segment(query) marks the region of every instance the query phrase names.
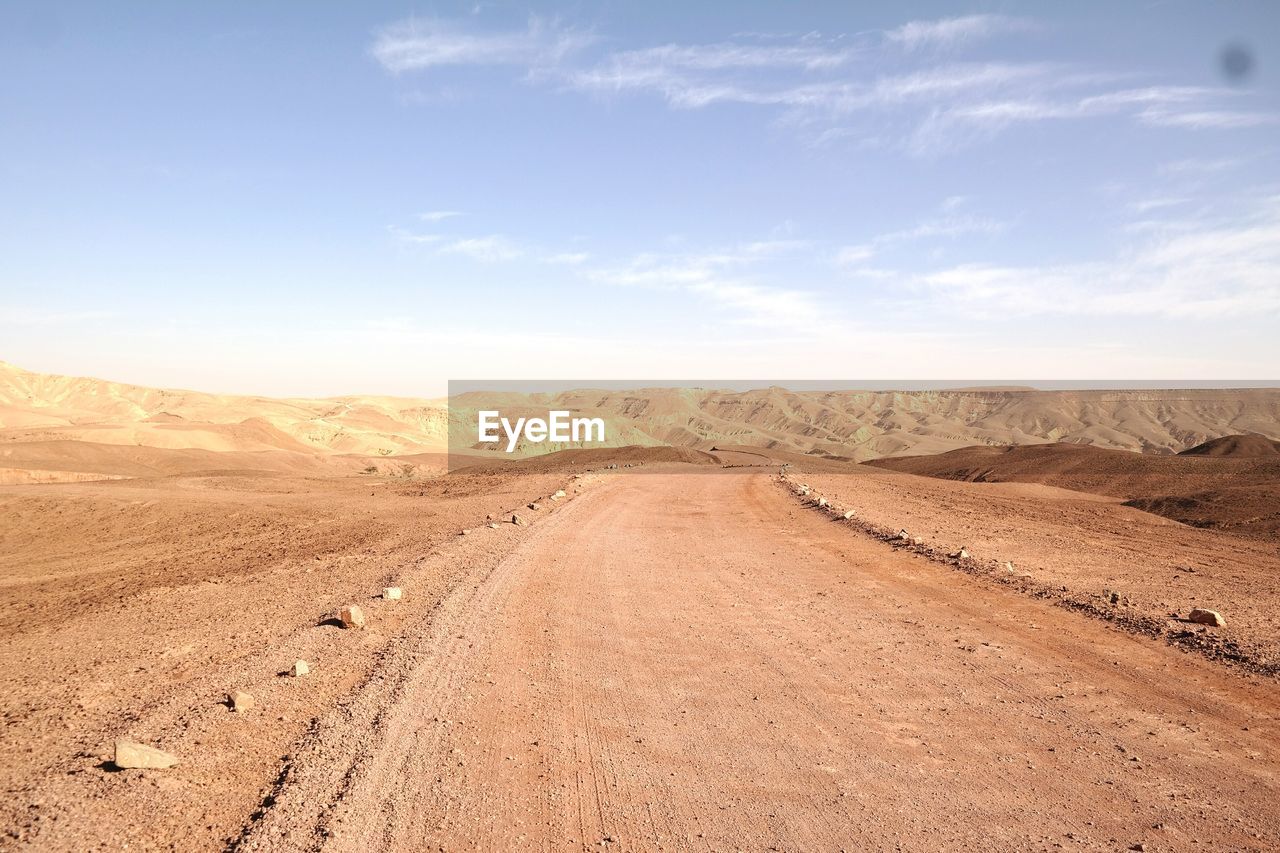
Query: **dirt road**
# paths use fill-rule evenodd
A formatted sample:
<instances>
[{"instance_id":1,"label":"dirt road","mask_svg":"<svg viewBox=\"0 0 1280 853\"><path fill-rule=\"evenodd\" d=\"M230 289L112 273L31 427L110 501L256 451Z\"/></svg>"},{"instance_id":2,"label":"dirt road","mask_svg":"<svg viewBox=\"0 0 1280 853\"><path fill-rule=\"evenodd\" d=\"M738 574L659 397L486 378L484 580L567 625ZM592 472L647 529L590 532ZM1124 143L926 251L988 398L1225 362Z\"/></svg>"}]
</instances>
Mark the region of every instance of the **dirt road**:
<instances>
[{"instance_id":1,"label":"dirt road","mask_svg":"<svg viewBox=\"0 0 1280 853\"><path fill-rule=\"evenodd\" d=\"M1273 849L1280 844L1280 690L1203 660L895 551L797 505L764 473L618 476L546 520L486 577L455 592L421 636L408 638L386 659L383 679L323 722L296 755L270 806L242 841L250 849L609 849L1082 849Z\"/></svg>"}]
</instances>

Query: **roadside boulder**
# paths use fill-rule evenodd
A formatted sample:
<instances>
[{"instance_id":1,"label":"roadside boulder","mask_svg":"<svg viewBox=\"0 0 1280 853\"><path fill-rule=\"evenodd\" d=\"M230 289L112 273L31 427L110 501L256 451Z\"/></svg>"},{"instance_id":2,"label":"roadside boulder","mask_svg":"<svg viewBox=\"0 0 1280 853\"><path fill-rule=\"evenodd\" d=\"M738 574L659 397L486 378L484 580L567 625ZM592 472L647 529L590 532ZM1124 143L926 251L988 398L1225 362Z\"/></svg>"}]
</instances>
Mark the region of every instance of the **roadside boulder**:
<instances>
[{"instance_id":1,"label":"roadside boulder","mask_svg":"<svg viewBox=\"0 0 1280 853\"><path fill-rule=\"evenodd\" d=\"M825 507L828 505L828 501L823 497L819 497L816 505L819 507Z\"/></svg>"},{"instance_id":2,"label":"roadside boulder","mask_svg":"<svg viewBox=\"0 0 1280 853\"><path fill-rule=\"evenodd\" d=\"M541 509L541 505L536 502L532 502L527 505L530 510L534 511L538 511Z\"/></svg>"},{"instance_id":3,"label":"roadside boulder","mask_svg":"<svg viewBox=\"0 0 1280 853\"><path fill-rule=\"evenodd\" d=\"M175 766L181 763L181 759L174 755L152 747L124 740L120 740L115 743L113 763L120 769L163 769Z\"/></svg>"},{"instance_id":4,"label":"roadside boulder","mask_svg":"<svg viewBox=\"0 0 1280 853\"><path fill-rule=\"evenodd\" d=\"M253 709L256 704L255 700L252 694L246 691L237 690L232 692L229 697L229 703L232 711L239 712L244 712Z\"/></svg>"},{"instance_id":5,"label":"roadside boulder","mask_svg":"<svg viewBox=\"0 0 1280 853\"><path fill-rule=\"evenodd\" d=\"M555 498L563 498L567 496L565 490L561 489L556 491L552 497Z\"/></svg>"},{"instance_id":6,"label":"roadside boulder","mask_svg":"<svg viewBox=\"0 0 1280 853\"><path fill-rule=\"evenodd\" d=\"M854 518L856 514L854 510L847 510L843 515L844 520L850 520Z\"/></svg>"},{"instance_id":7,"label":"roadside boulder","mask_svg":"<svg viewBox=\"0 0 1280 853\"><path fill-rule=\"evenodd\" d=\"M296 660L290 672L291 676L296 678L308 675L310 671L308 663L304 660L298 659L300 660Z\"/></svg>"},{"instance_id":8,"label":"roadside boulder","mask_svg":"<svg viewBox=\"0 0 1280 853\"><path fill-rule=\"evenodd\" d=\"M511 523L517 526L524 526L526 523L524 519L518 514L513 514L511 519Z\"/></svg>"},{"instance_id":9,"label":"roadside boulder","mask_svg":"<svg viewBox=\"0 0 1280 853\"><path fill-rule=\"evenodd\" d=\"M402 590L398 587L384 587L382 593L383 600L392 601L397 601L402 599Z\"/></svg>"},{"instance_id":10,"label":"roadside boulder","mask_svg":"<svg viewBox=\"0 0 1280 853\"><path fill-rule=\"evenodd\" d=\"M1224 617L1218 612L1213 610L1198 608L1194 608L1189 615L1189 621L1194 623L1207 625L1215 627L1223 627L1226 623Z\"/></svg>"},{"instance_id":11,"label":"roadside boulder","mask_svg":"<svg viewBox=\"0 0 1280 853\"><path fill-rule=\"evenodd\" d=\"M344 628L353 629L360 629L364 628L366 623L364 615L361 608L357 605L349 605L340 609L337 618Z\"/></svg>"},{"instance_id":12,"label":"roadside boulder","mask_svg":"<svg viewBox=\"0 0 1280 853\"><path fill-rule=\"evenodd\" d=\"M898 540L905 541L909 541L910 537L909 533L904 529L900 529L896 537Z\"/></svg>"},{"instance_id":13,"label":"roadside boulder","mask_svg":"<svg viewBox=\"0 0 1280 853\"><path fill-rule=\"evenodd\" d=\"M965 560L969 559L969 554L965 548L962 548L948 555L954 559Z\"/></svg>"}]
</instances>

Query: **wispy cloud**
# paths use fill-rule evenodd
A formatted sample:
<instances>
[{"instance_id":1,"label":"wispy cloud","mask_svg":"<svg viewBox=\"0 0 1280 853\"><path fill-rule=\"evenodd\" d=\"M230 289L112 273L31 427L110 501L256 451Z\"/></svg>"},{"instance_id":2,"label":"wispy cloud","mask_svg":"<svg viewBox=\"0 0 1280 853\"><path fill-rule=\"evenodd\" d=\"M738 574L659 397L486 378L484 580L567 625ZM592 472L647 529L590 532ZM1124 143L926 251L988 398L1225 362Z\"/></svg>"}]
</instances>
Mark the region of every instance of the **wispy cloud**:
<instances>
[{"instance_id":1,"label":"wispy cloud","mask_svg":"<svg viewBox=\"0 0 1280 853\"><path fill-rule=\"evenodd\" d=\"M416 244L420 245L435 244L440 242L444 239L443 235L430 233L422 234L412 232L397 226L388 226L388 232L399 242L407 244Z\"/></svg>"},{"instance_id":2,"label":"wispy cloud","mask_svg":"<svg viewBox=\"0 0 1280 853\"><path fill-rule=\"evenodd\" d=\"M992 14L977 14L973 15L932 20L919 20L909 22L886 33L887 40L900 45L908 51L929 47L952 47L1004 34L1032 31L1036 29L1035 23L1024 19Z\"/></svg>"},{"instance_id":3,"label":"wispy cloud","mask_svg":"<svg viewBox=\"0 0 1280 853\"><path fill-rule=\"evenodd\" d=\"M515 65L537 67L554 65L595 40L590 33L563 27L559 23L532 16L524 30L495 33L474 32L444 20L410 18L390 25L378 31L371 49L372 56L389 72L399 73L445 66L476 65Z\"/></svg>"},{"instance_id":4,"label":"wispy cloud","mask_svg":"<svg viewBox=\"0 0 1280 853\"><path fill-rule=\"evenodd\" d=\"M509 261L524 257L525 251L507 238L500 235L489 235L489 236L465 238L453 240L440 245L437 251L441 254L461 255L485 263L492 263Z\"/></svg>"},{"instance_id":5,"label":"wispy cloud","mask_svg":"<svg viewBox=\"0 0 1280 853\"><path fill-rule=\"evenodd\" d=\"M960 265L915 277L914 284L930 297L979 314L1017 315L1022 314L1138 315L1185 317L1233 316L1280 313L1280 198L1267 198L1245 217L1231 221L1203 222L1193 229L1159 232L1149 240L1110 260L1046 266Z\"/></svg>"},{"instance_id":6,"label":"wispy cloud","mask_svg":"<svg viewBox=\"0 0 1280 853\"><path fill-rule=\"evenodd\" d=\"M455 217L462 216L462 212L451 210L438 210L419 213L417 218L426 222L434 223Z\"/></svg>"},{"instance_id":7,"label":"wispy cloud","mask_svg":"<svg viewBox=\"0 0 1280 853\"><path fill-rule=\"evenodd\" d=\"M673 109L698 110L725 104L749 105L766 110L815 145L894 146L918 156L937 156L988 139L1017 125L1043 121L1076 121L1112 115L1143 124L1192 130L1253 128L1278 123L1278 115L1248 107L1247 95L1236 89L1170 85L1124 88L1117 82L1132 76L1055 63L1023 61L939 62L938 53L998 36L1040 30L1036 21L994 13L912 21L878 35L765 37L742 35L730 40L699 44L673 43L594 54L586 49L598 43L593 34L533 16L523 30L490 33L434 19L400 21L379 32L370 52L392 74L462 65L524 67L527 79L596 97L657 96Z\"/></svg>"},{"instance_id":8,"label":"wispy cloud","mask_svg":"<svg viewBox=\"0 0 1280 853\"><path fill-rule=\"evenodd\" d=\"M923 220L911 227L880 234L863 243L845 246L836 250L833 259L838 266L859 266L870 260L884 250L895 245L936 238L954 238L966 235L979 235L992 236L1000 234L1008 229L1010 223L986 217L954 213L964 200L954 196L945 200L940 206L946 215Z\"/></svg>"},{"instance_id":9,"label":"wispy cloud","mask_svg":"<svg viewBox=\"0 0 1280 853\"><path fill-rule=\"evenodd\" d=\"M1181 112L1155 109L1147 109L1141 115L1141 119L1147 123L1159 126L1198 129L1233 129L1275 125L1280 123L1280 115L1256 111L1202 110L1185 111Z\"/></svg>"},{"instance_id":10,"label":"wispy cloud","mask_svg":"<svg viewBox=\"0 0 1280 853\"><path fill-rule=\"evenodd\" d=\"M591 257L589 253L585 252L559 252L543 256L542 260L547 263L572 266L578 266L588 261Z\"/></svg>"},{"instance_id":11,"label":"wispy cloud","mask_svg":"<svg viewBox=\"0 0 1280 853\"><path fill-rule=\"evenodd\" d=\"M588 279L600 283L686 293L709 301L725 314L722 319L732 323L809 332L830 323L833 313L815 293L805 290L768 284L755 280L755 265L807 246L805 241L775 241L746 243L722 250L677 255L641 254L620 265L593 269L587 272Z\"/></svg>"}]
</instances>

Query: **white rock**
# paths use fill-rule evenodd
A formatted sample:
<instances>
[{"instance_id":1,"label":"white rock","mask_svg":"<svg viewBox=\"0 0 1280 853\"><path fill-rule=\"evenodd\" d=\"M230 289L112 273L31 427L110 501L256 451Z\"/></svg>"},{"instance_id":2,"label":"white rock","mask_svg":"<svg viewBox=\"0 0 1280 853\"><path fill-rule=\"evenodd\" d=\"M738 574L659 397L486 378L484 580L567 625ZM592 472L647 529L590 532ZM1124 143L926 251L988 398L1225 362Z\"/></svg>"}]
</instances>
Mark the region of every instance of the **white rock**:
<instances>
[{"instance_id":1,"label":"white rock","mask_svg":"<svg viewBox=\"0 0 1280 853\"><path fill-rule=\"evenodd\" d=\"M561 489L556 491L552 497L555 498L563 498L567 496L565 490Z\"/></svg>"},{"instance_id":2,"label":"white rock","mask_svg":"<svg viewBox=\"0 0 1280 853\"><path fill-rule=\"evenodd\" d=\"M385 587L382 592L382 599L390 601L397 601L402 599L402 590L398 587Z\"/></svg>"},{"instance_id":3,"label":"white rock","mask_svg":"<svg viewBox=\"0 0 1280 853\"><path fill-rule=\"evenodd\" d=\"M242 712L250 710L254 708L256 704L255 700L252 694L246 691L241 691L237 690L230 694L230 701L231 709L236 712Z\"/></svg>"},{"instance_id":4,"label":"white rock","mask_svg":"<svg viewBox=\"0 0 1280 853\"><path fill-rule=\"evenodd\" d=\"M180 764L182 759L174 755L152 747L124 740L115 742L113 762L116 766L123 769L164 769Z\"/></svg>"},{"instance_id":5,"label":"white rock","mask_svg":"<svg viewBox=\"0 0 1280 853\"><path fill-rule=\"evenodd\" d=\"M1216 627L1223 627L1226 623L1224 617L1218 612L1213 610L1198 608L1194 608L1189 615L1189 620L1194 623L1208 625Z\"/></svg>"},{"instance_id":6,"label":"white rock","mask_svg":"<svg viewBox=\"0 0 1280 853\"><path fill-rule=\"evenodd\" d=\"M907 541L911 538L909 534L905 529L900 529L900 530L896 537L898 540Z\"/></svg>"},{"instance_id":7,"label":"white rock","mask_svg":"<svg viewBox=\"0 0 1280 853\"><path fill-rule=\"evenodd\" d=\"M511 521L512 524L519 526L524 526L526 523L522 517L517 514L513 514Z\"/></svg>"},{"instance_id":8,"label":"white rock","mask_svg":"<svg viewBox=\"0 0 1280 853\"><path fill-rule=\"evenodd\" d=\"M854 510L847 510L843 516L845 520L850 520L854 518L856 514Z\"/></svg>"},{"instance_id":9,"label":"white rock","mask_svg":"<svg viewBox=\"0 0 1280 853\"><path fill-rule=\"evenodd\" d=\"M296 660L291 670L292 677L300 677L308 675L310 671L308 663L304 660L298 659L300 660Z\"/></svg>"},{"instance_id":10,"label":"white rock","mask_svg":"<svg viewBox=\"0 0 1280 853\"><path fill-rule=\"evenodd\" d=\"M361 609L358 605L349 605L342 608L339 612L337 618L344 628L355 629L361 629L365 627L365 617Z\"/></svg>"}]
</instances>

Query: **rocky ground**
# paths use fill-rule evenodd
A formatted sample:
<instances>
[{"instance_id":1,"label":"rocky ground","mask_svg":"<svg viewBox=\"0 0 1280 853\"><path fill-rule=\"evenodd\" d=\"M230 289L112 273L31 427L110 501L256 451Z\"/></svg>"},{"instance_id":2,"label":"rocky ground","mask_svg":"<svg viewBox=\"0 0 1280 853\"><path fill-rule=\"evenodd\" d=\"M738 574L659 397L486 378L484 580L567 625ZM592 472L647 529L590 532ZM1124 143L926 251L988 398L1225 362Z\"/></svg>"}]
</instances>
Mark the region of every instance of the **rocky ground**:
<instances>
[{"instance_id":1,"label":"rocky ground","mask_svg":"<svg viewBox=\"0 0 1280 853\"><path fill-rule=\"evenodd\" d=\"M665 462L579 474L544 463L532 470L477 471L423 480L254 473L0 487L3 758L2 847L50 849L862 849L1273 849L1280 844L1280 684L1276 679L1276 549L1266 543L1183 526L1103 498L1038 485L949 482L860 466L796 465L781 479L776 459L719 453L732 469ZM122 737L180 757L171 769L117 769L112 745ZM1177 621L1197 606L1222 612L1221 629ZM351 603L361 607L367 627L346 630L332 617ZM232 692L251 693L253 708L232 710ZM401 601L382 600L388 585L403 589Z\"/></svg>"}]
</instances>

